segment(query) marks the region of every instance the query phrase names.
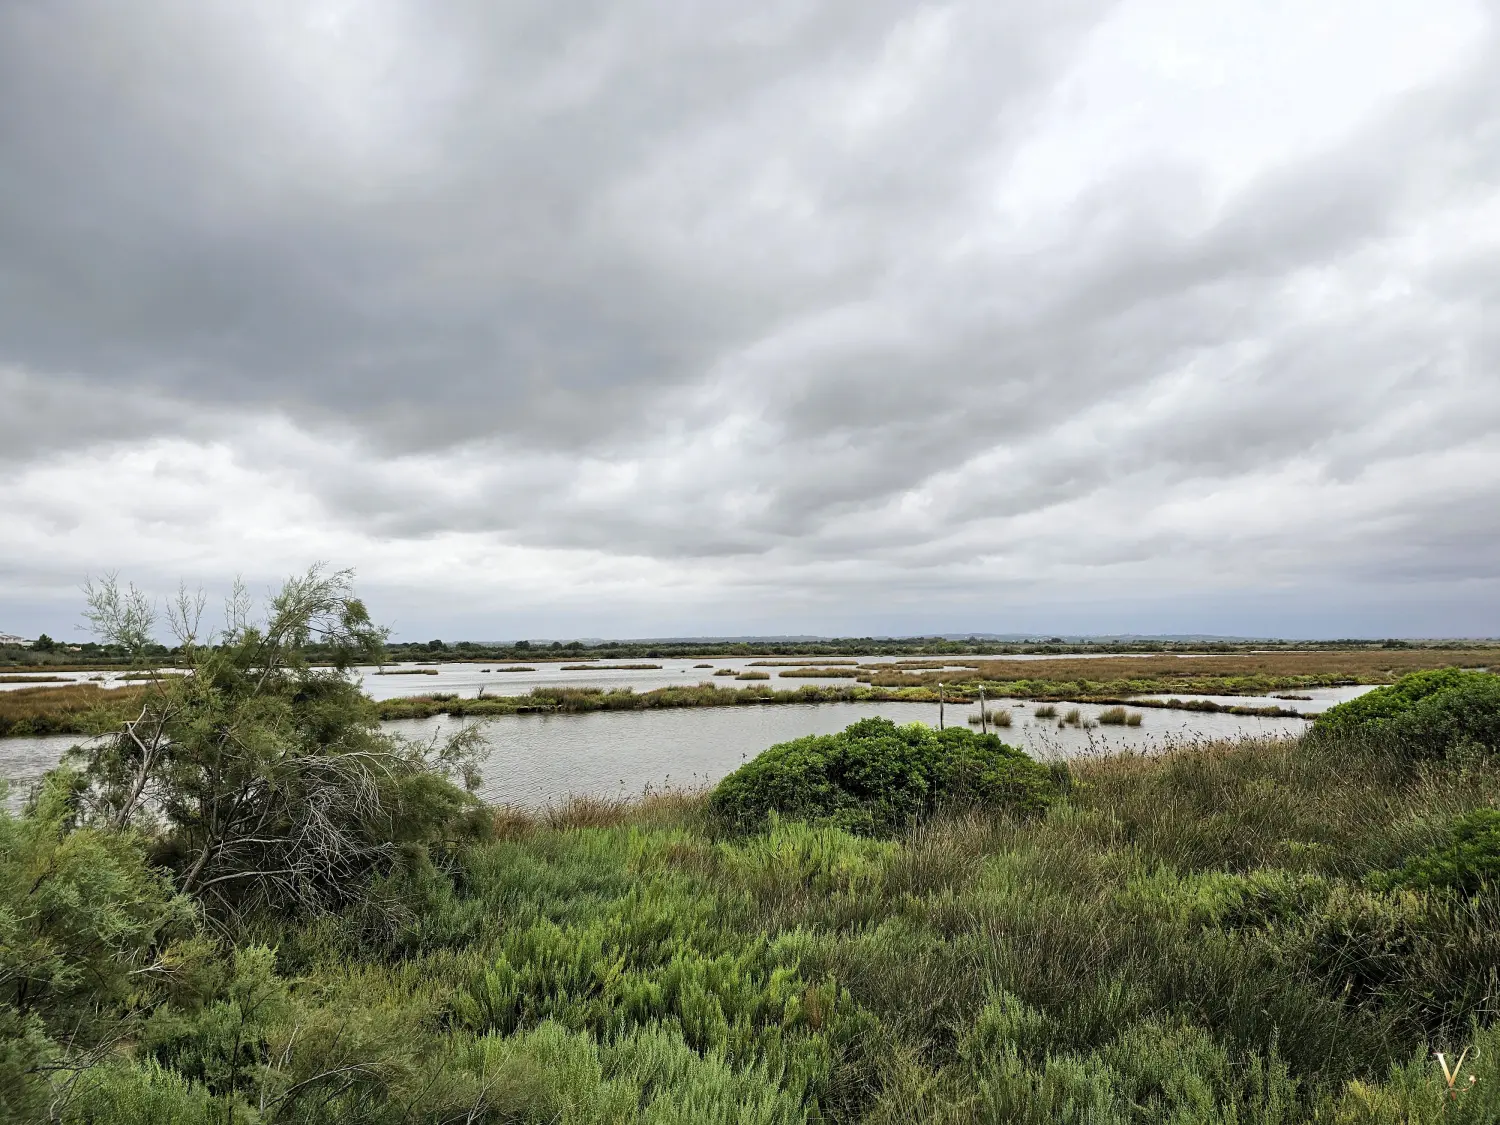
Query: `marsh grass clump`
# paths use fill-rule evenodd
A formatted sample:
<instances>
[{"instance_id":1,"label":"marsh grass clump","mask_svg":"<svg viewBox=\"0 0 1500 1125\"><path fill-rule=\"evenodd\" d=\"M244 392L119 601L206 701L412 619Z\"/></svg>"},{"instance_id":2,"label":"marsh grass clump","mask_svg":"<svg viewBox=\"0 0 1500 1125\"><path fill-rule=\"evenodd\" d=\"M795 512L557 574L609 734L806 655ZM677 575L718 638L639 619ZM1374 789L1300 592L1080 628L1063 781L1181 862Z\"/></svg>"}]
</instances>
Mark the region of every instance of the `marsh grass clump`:
<instances>
[{"instance_id":1,"label":"marsh grass clump","mask_svg":"<svg viewBox=\"0 0 1500 1125\"><path fill-rule=\"evenodd\" d=\"M1034 712L1034 716L1039 719L1048 719L1057 717L1057 708L1051 704L1046 704L1038 706Z\"/></svg>"},{"instance_id":2,"label":"marsh grass clump","mask_svg":"<svg viewBox=\"0 0 1500 1125\"><path fill-rule=\"evenodd\" d=\"M735 678L742 681L758 681L770 679L770 674L766 672L747 670L736 673Z\"/></svg>"},{"instance_id":3,"label":"marsh grass clump","mask_svg":"<svg viewBox=\"0 0 1500 1125\"><path fill-rule=\"evenodd\" d=\"M1128 717L1126 710L1122 707L1117 706L1103 709L1097 716L1097 722L1101 725L1125 725Z\"/></svg>"},{"instance_id":4,"label":"marsh grass clump","mask_svg":"<svg viewBox=\"0 0 1500 1125\"><path fill-rule=\"evenodd\" d=\"M713 674L716 676L733 676L737 675L737 670L733 668L718 668Z\"/></svg>"},{"instance_id":5,"label":"marsh grass clump","mask_svg":"<svg viewBox=\"0 0 1500 1125\"><path fill-rule=\"evenodd\" d=\"M1063 717L1062 722L1073 726L1080 726L1082 723L1082 717L1080 709L1076 708L1071 708Z\"/></svg>"},{"instance_id":6,"label":"marsh grass clump","mask_svg":"<svg viewBox=\"0 0 1500 1125\"><path fill-rule=\"evenodd\" d=\"M1013 718L1010 710L987 710L979 714L970 715L967 720L971 725L982 726L987 724L1002 728L1008 728L1012 726Z\"/></svg>"}]
</instances>

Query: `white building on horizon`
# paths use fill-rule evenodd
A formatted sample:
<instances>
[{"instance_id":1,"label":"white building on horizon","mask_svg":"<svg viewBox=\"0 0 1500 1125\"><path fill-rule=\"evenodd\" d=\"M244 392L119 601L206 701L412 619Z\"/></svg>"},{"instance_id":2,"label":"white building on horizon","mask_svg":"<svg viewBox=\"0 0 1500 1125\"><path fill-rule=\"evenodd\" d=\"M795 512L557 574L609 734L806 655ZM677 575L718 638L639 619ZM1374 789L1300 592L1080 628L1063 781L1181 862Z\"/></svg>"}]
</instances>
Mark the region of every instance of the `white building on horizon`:
<instances>
[{"instance_id":1,"label":"white building on horizon","mask_svg":"<svg viewBox=\"0 0 1500 1125\"><path fill-rule=\"evenodd\" d=\"M0 645L9 646L13 645L28 646L32 643L30 640L10 634L0 633Z\"/></svg>"}]
</instances>

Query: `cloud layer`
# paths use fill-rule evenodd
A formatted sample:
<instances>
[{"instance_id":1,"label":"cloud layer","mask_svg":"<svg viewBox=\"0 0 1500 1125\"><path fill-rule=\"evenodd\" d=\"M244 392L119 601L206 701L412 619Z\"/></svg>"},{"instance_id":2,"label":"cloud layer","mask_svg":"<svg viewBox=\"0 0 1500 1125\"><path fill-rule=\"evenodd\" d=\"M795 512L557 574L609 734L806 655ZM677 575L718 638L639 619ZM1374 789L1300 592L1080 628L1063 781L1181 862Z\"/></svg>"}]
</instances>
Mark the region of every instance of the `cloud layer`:
<instances>
[{"instance_id":1,"label":"cloud layer","mask_svg":"<svg viewBox=\"0 0 1500 1125\"><path fill-rule=\"evenodd\" d=\"M1462 0L1314 3L807 4L221 4L187 0L140 9L80 1L0 7L0 630L33 631L70 621L82 575L116 568L148 585L272 578L320 557L356 566L377 610L408 635L470 636L1053 629L1376 635L1500 634L1500 47L1494 10Z\"/></svg>"}]
</instances>

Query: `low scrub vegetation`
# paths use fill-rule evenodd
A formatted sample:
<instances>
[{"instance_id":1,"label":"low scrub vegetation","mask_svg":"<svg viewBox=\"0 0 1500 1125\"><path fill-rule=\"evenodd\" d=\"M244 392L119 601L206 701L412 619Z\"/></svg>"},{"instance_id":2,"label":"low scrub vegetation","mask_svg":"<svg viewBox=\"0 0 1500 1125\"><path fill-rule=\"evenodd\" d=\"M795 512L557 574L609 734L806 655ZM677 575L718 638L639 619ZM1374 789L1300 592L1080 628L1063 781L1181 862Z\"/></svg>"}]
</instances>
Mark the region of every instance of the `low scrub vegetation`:
<instances>
[{"instance_id":1,"label":"low scrub vegetation","mask_svg":"<svg viewBox=\"0 0 1500 1125\"><path fill-rule=\"evenodd\" d=\"M841 733L774 746L703 797L677 793L636 802L580 801L538 813L477 809L440 758L379 740L363 709L299 656L299 637L315 630L351 653L379 642L345 584L314 575L296 584L265 622L193 654L194 676L155 688L144 715L91 759L52 774L19 814L0 812L0 1120L78 1125L330 1125L334 1123L946 1123L1474 1125L1500 1120L1500 897L1496 885L1500 759L1460 723L1435 754L1429 724L1399 725L1400 712L1336 717L1297 740L1187 745L1169 753L1044 766L966 728L939 732L869 719ZM337 889L301 867L310 849L334 857ZM245 864L273 878L233 892Z\"/></svg>"},{"instance_id":2,"label":"low scrub vegetation","mask_svg":"<svg viewBox=\"0 0 1500 1125\"><path fill-rule=\"evenodd\" d=\"M1413 759L1432 760L1459 754L1493 757L1500 754L1500 675L1485 672L1444 669L1410 674L1389 687L1377 689L1324 712L1317 720L1314 728L1321 733L1346 732L1383 741L1398 752Z\"/></svg>"}]
</instances>

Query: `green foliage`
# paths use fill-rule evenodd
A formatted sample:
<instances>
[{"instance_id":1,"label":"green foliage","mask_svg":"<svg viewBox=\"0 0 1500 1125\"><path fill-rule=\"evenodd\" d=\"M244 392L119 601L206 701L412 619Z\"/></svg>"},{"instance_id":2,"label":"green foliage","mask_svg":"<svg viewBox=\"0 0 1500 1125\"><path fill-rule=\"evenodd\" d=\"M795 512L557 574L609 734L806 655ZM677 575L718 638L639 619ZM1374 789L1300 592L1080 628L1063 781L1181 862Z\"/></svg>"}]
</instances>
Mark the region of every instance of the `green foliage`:
<instances>
[{"instance_id":1,"label":"green foliage","mask_svg":"<svg viewBox=\"0 0 1500 1125\"><path fill-rule=\"evenodd\" d=\"M24 817L0 811L0 1001L25 1014L36 1013L54 1034L88 1025L101 1013L129 1002L148 982L152 954L172 936L190 931L194 912L188 900L174 893L164 874L148 866L139 840L129 835L71 825L74 775L61 771L51 774Z\"/></svg>"},{"instance_id":2,"label":"green foliage","mask_svg":"<svg viewBox=\"0 0 1500 1125\"><path fill-rule=\"evenodd\" d=\"M1487 889L1500 889L1500 809L1480 808L1456 818L1451 825L1449 838L1444 844L1410 859L1397 871L1375 876L1371 882L1385 889L1406 888L1424 890L1456 891L1472 895Z\"/></svg>"},{"instance_id":3,"label":"green foliage","mask_svg":"<svg viewBox=\"0 0 1500 1125\"><path fill-rule=\"evenodd\" d=\"M23 1120L22 1109L32 1112L43 1099L45 1070L87 1050L103 1037L124 1033L123 1015L150 997L169 969L158 954L171 938L189 933L195 918L189 901L174 894L167 880L147 865L140 841L128 835L72 826L76 778L63 770L49 776L24 816L0 811L0 1111L0 1120Z\"/></svg>"},{"instance_id":4,"label":"green foliage","mask_svg":"<svg viewBox=\"0 0 1500 1125\"><path fill-rule=\"evenodd\" d=\"M992 735L978 735L959 727L936 732L920 724L899 727L884 718L857 721L840 734L806 737L774 746L721 781L710 799L713 812L741 831L762 824L773 811L791 818L827 821L857 833L883 835L902 830L942 806L968 806L1034 812L1045 808L1054 794L1045 768Z\"/></svg>"},{"instance_id":5,"label":"green foliage","mask_svg":"<svg viewBox=\"0 0 1500 1125\"><path fill-rule=\"evenodd\" d=\"M238 589L227 606L225 630L200 642L197 629L202 603L182 594L171 615L188 675L153 678L140 700L141 714L87 753L89 821L118 828L138 825L153 832L157 860L171 868L179 884L222 919L338 910L363 899L372 879L393 869L411 849L441 849L476 822L477 800L447 780L450 772L467 770L468 734L439 747L407 743L383 733L358 688L342 672L357 660L378 660L383 636L352 591L350 575L313 570L284 584L261 623L251 621L249 599ZM90 590L90 618L107 639L138 648L150 625L149 608L135 591L122 595L112 579ZM314 642L332 666L314 666L307 652Z\"/></svg>"},{"instance_id":6,"label":"green foliage","mask_svg":"<svg viewBox=\"0 0 1500 1125\"><path fill-rule=\"evenodd\" d=\"M1449 668L1408 674L1389 687L1380 688L1326 711L1315 723L1320 732L1361 733L1387 739L1409 758L1432 760L1457 753L1500 756L1500 675Z\"/></svg>"}]
</instances>

